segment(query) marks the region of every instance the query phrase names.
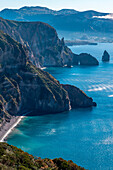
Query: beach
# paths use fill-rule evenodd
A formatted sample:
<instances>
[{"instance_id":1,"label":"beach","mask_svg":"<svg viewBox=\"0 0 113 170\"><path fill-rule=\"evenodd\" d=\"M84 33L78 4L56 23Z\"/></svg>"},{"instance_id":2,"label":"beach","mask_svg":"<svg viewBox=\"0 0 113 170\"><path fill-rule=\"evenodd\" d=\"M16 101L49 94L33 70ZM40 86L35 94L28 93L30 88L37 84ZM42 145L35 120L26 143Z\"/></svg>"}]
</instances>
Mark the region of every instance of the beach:
<instances>
[{"instance_id":1,"label":"beach","mask_svg":"<svg viewBox=\"0 0 113 170\"><path fill-rule=\"evenodd\" d=\"M5 139L12 131L20 122L23 117L24 119L24 116L13 116L10 121L11 122L5 122L1 128L0 131L0 142L4 142Z\"/></svg>"},{"instance_id":2,"label":"beach","mask_svg":"<svg viewBox=\"0 0 113 170\"><path fill-rule=\"evenodd\" d=\"M0 142L4 142L4 141L6 138L12 131L20 122L25 116L31 113L32 112L27 112L25 113L21 116L12 116L12 119L11 117L10 122L7 122L3 123L3 124L0 128Z\"/></svg>"}]
</instances>

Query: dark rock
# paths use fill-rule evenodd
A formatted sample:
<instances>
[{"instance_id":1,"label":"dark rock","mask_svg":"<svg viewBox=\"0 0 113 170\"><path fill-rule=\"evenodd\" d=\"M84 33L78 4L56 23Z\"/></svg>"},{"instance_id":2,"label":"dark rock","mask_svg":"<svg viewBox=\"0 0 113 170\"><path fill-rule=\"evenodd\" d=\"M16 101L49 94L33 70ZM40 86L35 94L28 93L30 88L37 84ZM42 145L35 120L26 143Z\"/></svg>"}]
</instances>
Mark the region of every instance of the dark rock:
<instances>
[{"instance_id":1,"label":"dark rock","mask_svg":"<svg viewBox=\"0 0 113 170\"><path fill-rule=\"evenodd\" d=\"M96 108L97 104L96 102L95 102L93 102L93 106L95 106Z\"/></svg>"},{"instance_id":2,"label":"dark rock","mask_svg":"<svg viewBox=\"0 0 113 170\"><path fill-rule=\"evenodd\" d=\"M78 60L79 55L75 54L74 53L73 60L73 65L78 65L79 63L79 58Z\"/></svg>"},{"instance_id":3,"label":"dark rock","mask_svg":"<svg viewBox=\"0 0 113 170\"><path fill-rule=\"evenodd\" d=\"M63 88L67 91L69 96L70 102L72 108L79 108L77 107L83 108L87 107L96 106L96 104L97 103L93 102L93 99L87 96L83 91L76 87L71 85L62 85Z\"/></svg>"},{"instance_id":4,"label":"dark rock","mask_svg":"<svg viewBox=\"0 0 113 170\"><path fill-rule=\"evenodd\" d=\"M78 57L78 61L80 64L81 65L92 66L99 65L99 63L97 59L91 55L86 53L81 53Z\"/></svg>"},{"instance_id":5,"label":"dark rock","mask_svg":"<svg viewBox=\"0 0 113 170\"><path fill-rule=\"evenodd\" d=\"M74 54L72 52L66 45L65 47L64 38L63 38L60 40L55 29L49 25L45 23L39 22L20 22L5 20L1 18L0 19L0 30L8 34L17 41L26 46L28 50L29 54L29 58L32 63L38 67L48 66L53 66L60 67L66 65L69 59L73 60L72 59Z\"/></svg>"},{"instance_id":6,"label":"dark rock","mask_svg":"<svg viewBox=\"0 0 113 170\"><path fill-rule=\"evenodd\" d=\"M80 55L74 54L73 59L73 65L79 65L90 66L94 66L99 65L99 63L97 59L91 55L86 53L81 53Z\"/></svg>"},{"instance_id":7,"label":"dark rock","mask_svg":"<svg viewBox=\"0 0 113 170\"><path fill-rule=\"evenodd\" d=\"M70 68L71 68L72 64L72 60L70 58L67 64L67 67Z\"/></svg>"},{"instance_id":8,"label":"dark rock","mask_svg":"<svg viewBox=\"0 0 113 170\"><path fill-rule=\"evenodd\" d=\"M0 30L8 34L17 41L24 45L25 45L28 50L28 53L29 59L35 66L39 67L43 67L43 66L47 67L52 66L57 67L61 67L67 64L70 68L71 65L78 65L79 62L80 64L81 65L87 65L85 66L92 65L98 65L99 63L96 58L88 54L84 54L84 53L79 55L72 53L72 51L65 45L64 38L63 38L60 40L55 29L49 25L41 22L20 22L5 20L1 18L0 19ZM70 62L71 60L72 62L72 63Z\"/></svg>"},{"instance_id":9,"label":"dark rock","mask_svg":"<svg viewBox=\"0 0 113 170\"><path fill-rule=\"evenodd\" d=\"M104 62L108 62L110 60L110 56L108 52L105 50L103 55L102 58L103 63Z\"/></svg>"}]
</instances>

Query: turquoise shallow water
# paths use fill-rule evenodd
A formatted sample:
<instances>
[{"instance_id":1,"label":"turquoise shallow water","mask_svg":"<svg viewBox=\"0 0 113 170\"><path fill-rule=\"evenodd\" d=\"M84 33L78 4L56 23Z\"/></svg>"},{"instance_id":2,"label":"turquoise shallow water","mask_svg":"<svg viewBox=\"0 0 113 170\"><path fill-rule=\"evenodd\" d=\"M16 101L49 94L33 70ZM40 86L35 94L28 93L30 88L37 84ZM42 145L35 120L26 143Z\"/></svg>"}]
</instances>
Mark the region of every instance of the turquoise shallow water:
<instances>
[{"instance_id":1,"label":"turquoise shallow water","mask_svg":"<svg viewBox=\"0 0 113 170\"><path fill-rule=\"evenodd\" d=\"M91 97L96 101L98 105L96 108L70 110L72 111L59 114L55 114L39 116L35 117L28 117L22 120L21 122L8 137L8 143L16 146L32 154L43 158L47 157L52 158L61 157L67 160L72 160L78 164L90 170L113 170L113 44L100 44L97 46L76 46L71 47L72 51L78 53L83 52L87 52L97 57L100 62L100 65L95 67L81 67L79 66L71 68L53 68L45 69L49 72L62 83L75 85L83 90ZM111 54L111 59L110 63L102 63L101 58L102 54L105 49Z\"/></svg>"}]
</instances>

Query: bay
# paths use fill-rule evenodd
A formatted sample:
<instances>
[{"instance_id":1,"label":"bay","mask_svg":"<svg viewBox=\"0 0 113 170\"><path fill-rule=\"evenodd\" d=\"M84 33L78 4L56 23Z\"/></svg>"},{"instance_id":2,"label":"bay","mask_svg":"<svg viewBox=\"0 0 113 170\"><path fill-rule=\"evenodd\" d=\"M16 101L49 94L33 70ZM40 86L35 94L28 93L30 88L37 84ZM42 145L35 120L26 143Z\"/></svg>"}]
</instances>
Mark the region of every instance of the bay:
<instances>
[{"instance_id":1,"label":"bay","mask_svg":"<svg viewBox=\"0 0 113 170\"><path fill-rule=\"evenodd\" d=\"M74 46L70 47L72 51L78 54L84 52L90 53L94 56L99 60L100 64L99 66L86 67L80 66L75 66L71 68L49 68L45 69L50 73L63 84L71 84L76 86L83 90L88 96L92 97L97 104L97 107L85 109L74 109L69 112L67 112L56 114L44 115L33 117L27 117L21 121L21 122L8 137L7 142L22 149L27 152L36 156L44 158L47 157L52 159L57 157L61 157L67 160L73 160L77 164L86 168L90 170L113 170L113 44L105 43L95 46ZM111 61L108 63L103 63L101 60L104 50L106 50L110 53L111 57Z\"/></svg>"}]
</instances>

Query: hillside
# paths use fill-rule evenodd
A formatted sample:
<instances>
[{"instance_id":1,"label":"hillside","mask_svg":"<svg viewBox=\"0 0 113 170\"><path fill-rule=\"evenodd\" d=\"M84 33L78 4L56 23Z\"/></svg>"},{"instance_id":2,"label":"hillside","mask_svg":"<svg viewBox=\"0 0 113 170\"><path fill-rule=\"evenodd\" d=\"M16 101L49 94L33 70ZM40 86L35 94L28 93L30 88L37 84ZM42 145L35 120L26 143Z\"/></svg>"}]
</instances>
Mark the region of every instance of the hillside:
<instances>
[{"instance_id":1,"label":"hillside","mask_svg":"<svg viewBox=\"0 0 113 170\"><path fill-rule=\"evenodd\" d=\"M8 20L3 20L5 19L0 18L0 30L8 34L17 41L26 46L29 51L29 56L32 63L39 67L39 66L43 67L44 66L64 66L69 60L69 59L73 60L72 59L74 55L71 51L67 46L65 46L63 38L61 41L58 37L57 33L55 29L49 25L41 22L16 22Z\"/></svg>"},{"instance_id":2,"label":"hillside","mask_svg":"<svg viewBox=\"0 0 113 170\"><path fill-rule=\"evenodd\" d=\"M70 100L71 100L71 96L69 97L68 91L66 91L58 81L48 73L38 68L34 65L33 65L29 59L27 48L22 45L13 39L8 35L3 33L4 32L0 32L0 85L1 83L0 90L0 119L1 123L5 121L9 122L12 117L13 116L22 115L24 111L32 111L36 110L39 111L36 113L57 113L61 112L68 111L71 109ZM85 101L86 99L86 107L94 106L95 104L92 99L87 96L86 95ZM80 99L83 103L78 107L82 107L84 100L85 99L80 97L83 95L84 96L83 92L79 95L76 96L76 89L75 92L75 98L82 98ZM35 112L32 113L35 114Z\"/></svg>"},{"instance_id":3,"label":"hillside","mask_svg":"<svg viewBox=\"0 0 113 170\"><path fill-rule=\"evenodd\" d=\"M113 33L112 27L113 23L113 21L109 19L104 19L104 15L105 16L109 15L109 13L103 13L95 11L89 10L91 11L86 11L80 12L72 9L63 9L59 11L55 11L44 7L40 7L39 6L35 7L25 7L18 9L5 9L0 12L0 16L6 19L9 19L19 21L41 21L49 24L53 26L55 29L60 30L66 31L83 32L87 32L102 33L100 32L107 33ZM94 16L98 16L98 18L96 17Z\"/></svg>"},{"instance_id":4,"label":"hillside","mask_svg":"<svg viewBox=\"0 0 113 170\"><path fill-rule=\"evenodd\" d=\"M78 65L79 61L79 59L78 55L76 55L65 45L64 38L63 38L60 40L55 29L51 26L45 23L39 22L20 22L8 20L4 20L3 18L0 18L0 30L8 34L14 39L19 42L27 48L28 52L29 59L35 66L40 67L46 67L50 66L57 67L61 67L67 65L71 60L71 64ZM98 65L96 59L93 62L87 65ZM86 55L86 59L87 61L87 57ZM91 56L90 56L91 58L93 57ZM82 59L85 60L85 58Z\"/></svg>"},{"instance_id":5,"label":"hillside","mask_svg":"<svg viewBox=\"0 0 113 170\"><path fill-rule=\"evenodd\" d=\"M38 170L38 169L43 170L67 170L85 170L85 169L77 165L71 161L67 161L62 159L63 158L57 158L52 160L47 158L43 159L39 158L36 158L29 154L11 145L9 145L5 143L0 143L0 169L5 170Z\"/></svg>"}]
</instances>

